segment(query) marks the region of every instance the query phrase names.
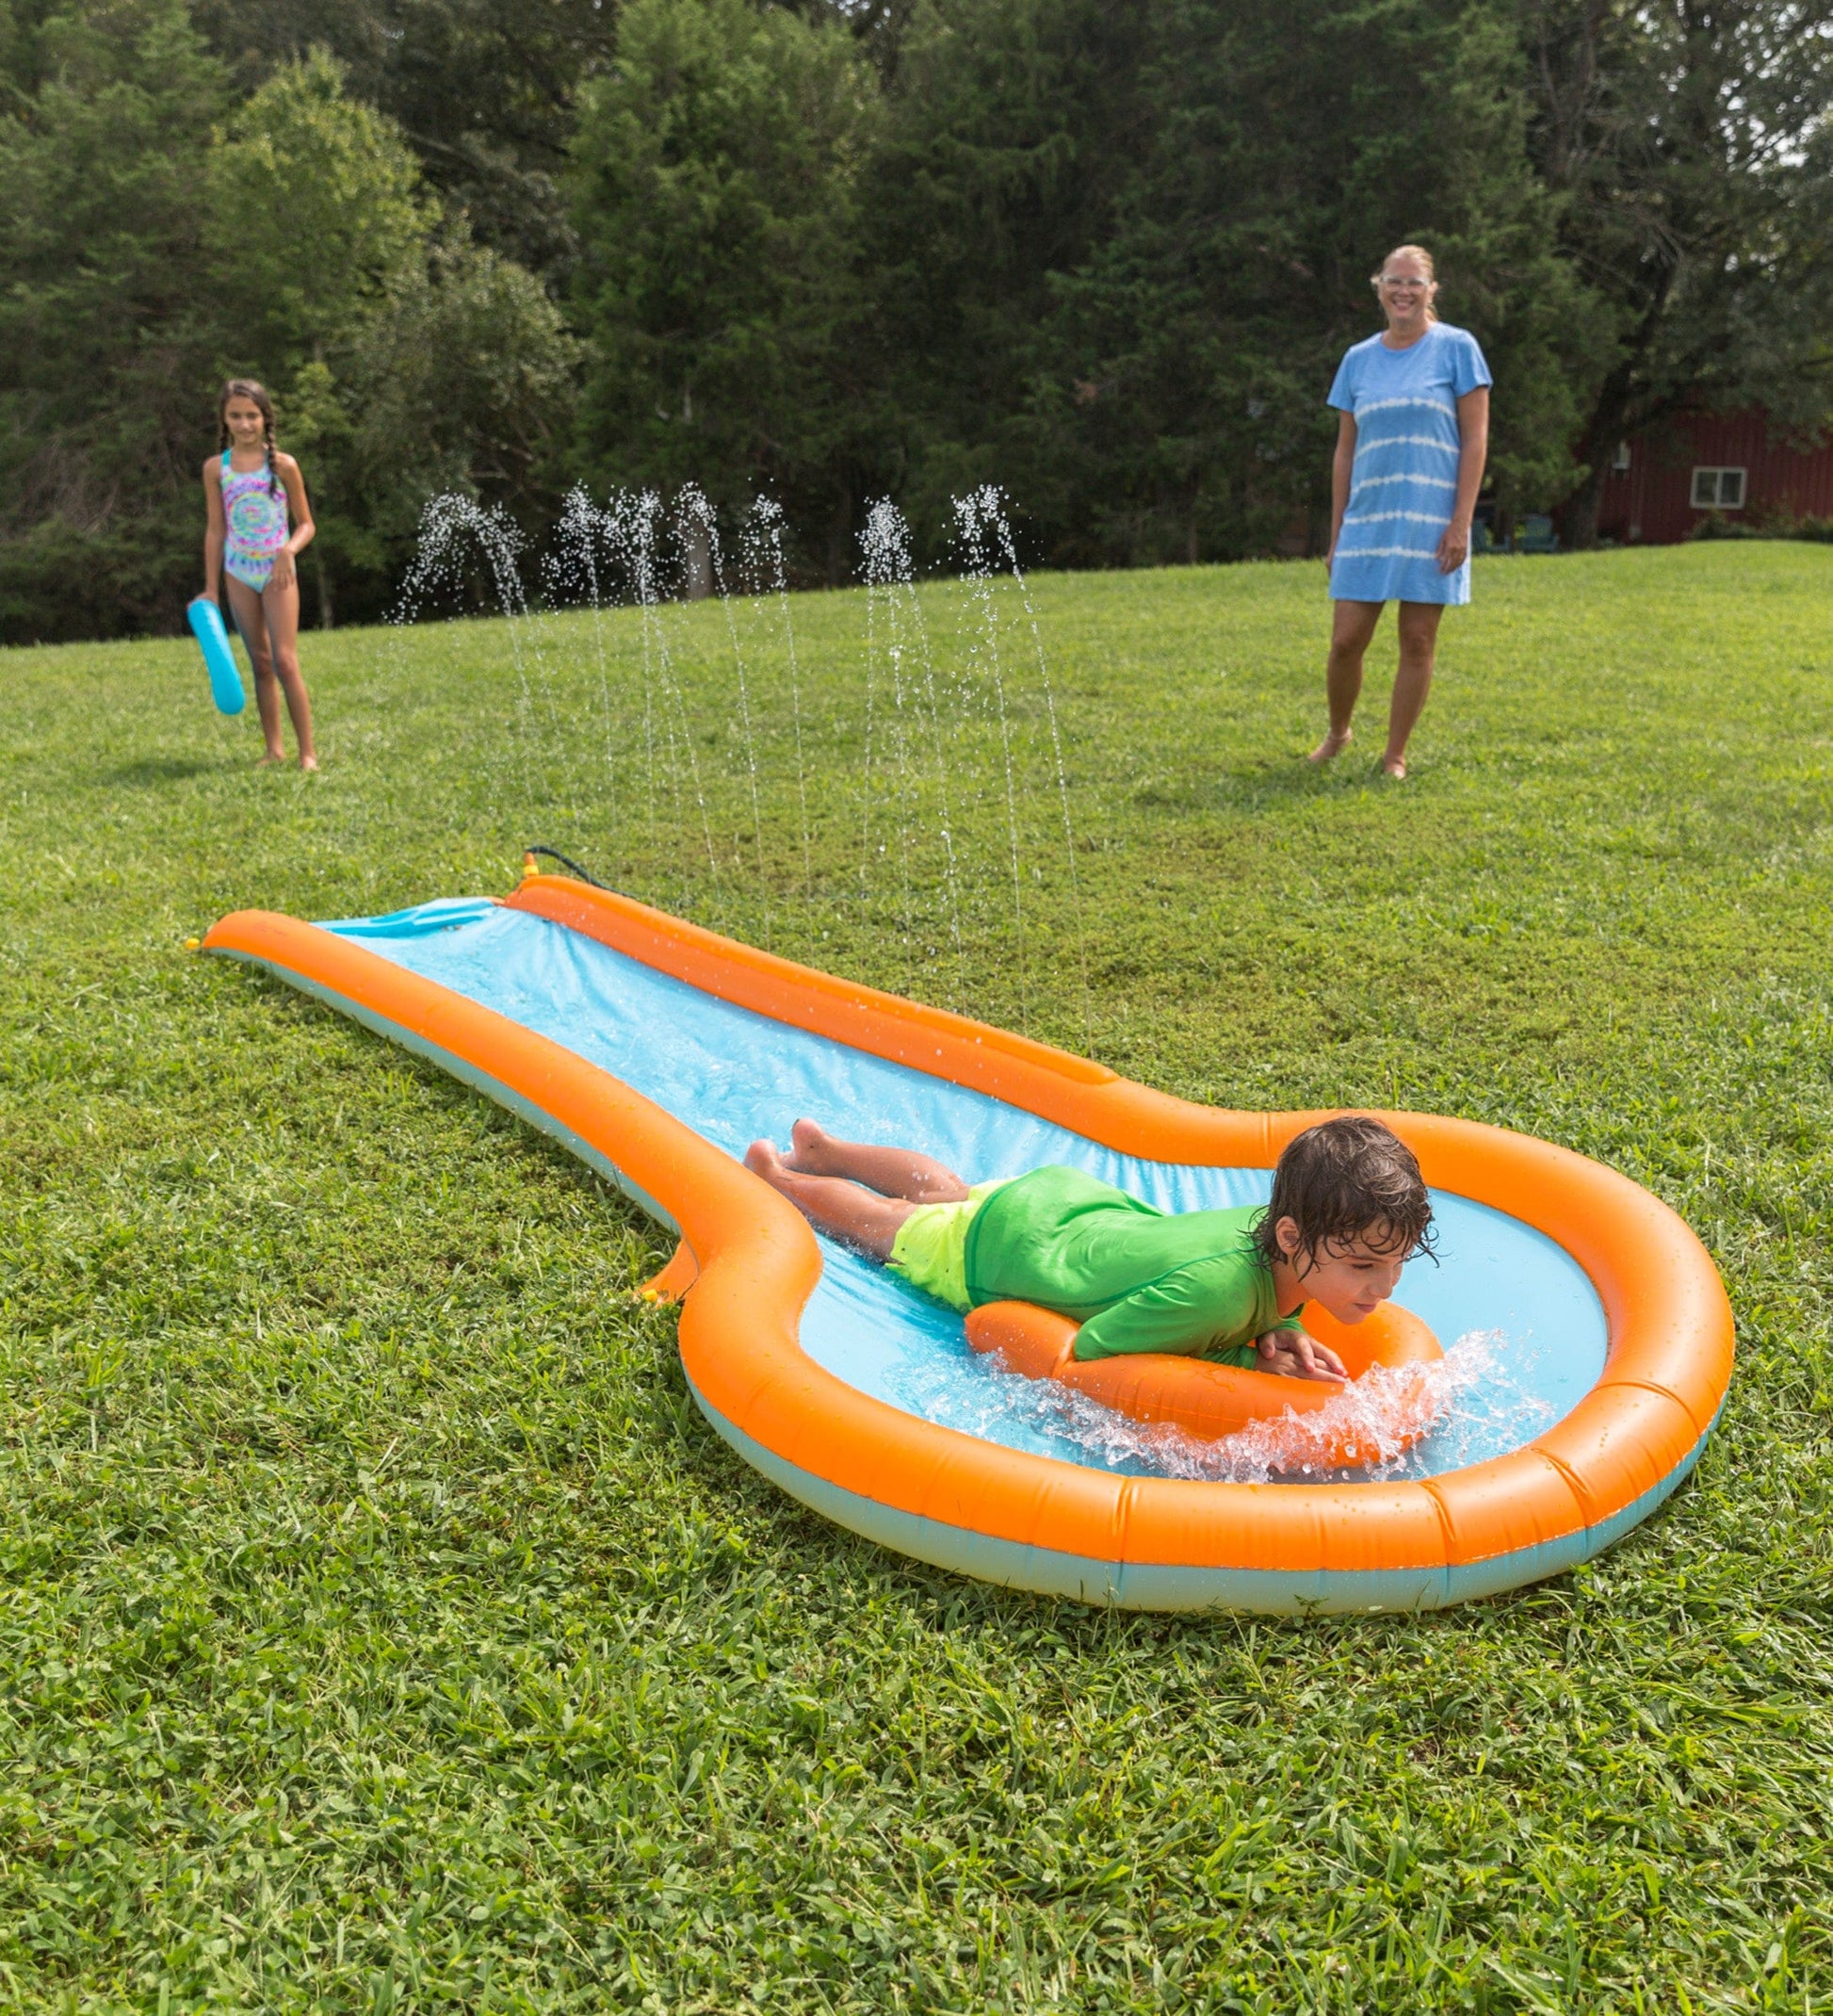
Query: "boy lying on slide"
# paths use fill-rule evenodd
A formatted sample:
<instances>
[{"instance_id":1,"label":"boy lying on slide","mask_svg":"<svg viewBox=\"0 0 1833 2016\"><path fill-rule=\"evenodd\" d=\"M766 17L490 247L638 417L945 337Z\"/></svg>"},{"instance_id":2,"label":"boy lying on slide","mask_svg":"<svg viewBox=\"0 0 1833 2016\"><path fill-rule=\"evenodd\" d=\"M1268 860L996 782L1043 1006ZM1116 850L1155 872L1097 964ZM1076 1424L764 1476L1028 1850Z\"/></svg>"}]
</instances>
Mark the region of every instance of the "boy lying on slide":
<instances>
[{"instance_id":1,"label":"boy lying on slide","mask_svg":"<svg viewBox=\"0 0 1833 2016\"><path fill-rule=\"evenodd\" d=\"M795 1122L789 1156L760 1140L746 1152L746 1165L793 1202L817 1228L866 1251L918 1288L960 1310L1008 1298L1038 1304L1079 1321L1074 1356L1080 1361L1139 1352L1179 1354L1308 1379L1339 1381L1347 1376L1340 1358L1302 1328L1302 1305L1313 1299L1345 1324L1358 1324L1393 1292L1405 1259L1431 1245L1431 1204L1414 1155L1388 1129L1370 1116L1346 1115L1316 1125L1296 1137L1279 1158L1269 1205L1171 1214L1079 1171L1056 1165L973 1187L934 1160L906 1148L840 1142L807 1118Z\"/></svg>"}]
</instances>

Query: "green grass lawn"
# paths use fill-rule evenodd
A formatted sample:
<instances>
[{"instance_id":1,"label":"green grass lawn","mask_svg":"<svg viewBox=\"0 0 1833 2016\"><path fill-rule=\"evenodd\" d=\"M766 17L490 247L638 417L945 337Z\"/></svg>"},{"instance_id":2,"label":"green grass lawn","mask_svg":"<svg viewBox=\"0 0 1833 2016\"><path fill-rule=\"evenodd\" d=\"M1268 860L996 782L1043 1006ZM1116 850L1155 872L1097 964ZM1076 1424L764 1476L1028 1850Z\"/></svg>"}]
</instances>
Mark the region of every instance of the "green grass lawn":
<instances>
[{"instance_id":1,"label":"green grass lawn","mask_svg":"<svg viewBox=\"0 0 1833 2016\"><path fill-rule=\"evenodd\" d=\"M38 2009L1272 2010L1808 2010L1833 1998L1833 550L1734 545L1479 565L1475 605L1447 618L1439 680L1403 788L1371 781L1380 708L1330 775L1296 760L1321 726L1322 577L1295 564L1038 581L1074 847L1065 845L1048 716L1020 611L1003 609L1004 744L972 607L946 587L925 592L946 762L938 772L911 637L867 679L861 596L798 598L794 677L774 611L738 610L742 696L718 607L670 610L648 642L631 615L308 637L325 773L255 772L252 720L219 721L189 641L0 655L1 1127L0 2007ZM1697 1475L1656 1519L1583 1572L1488 1604L1430 1616L1296 1623L1119 1616L1000 1593L887 1555L807 1514L738 1462L691 1407L668 1317L626 1293L666 1255L654 1230L559 1150L430 1069L263 978L182 949L219 913L250 904L323 918L509 886L529 839L573 851L608 879L843 972L1022 1025L1181 1095L1231 1105L1403 1104L1510 1125L1607 1161L1671 1201L1715 1252L1739 1318L1740 1371Z\"/></svg>"}]
</instances>

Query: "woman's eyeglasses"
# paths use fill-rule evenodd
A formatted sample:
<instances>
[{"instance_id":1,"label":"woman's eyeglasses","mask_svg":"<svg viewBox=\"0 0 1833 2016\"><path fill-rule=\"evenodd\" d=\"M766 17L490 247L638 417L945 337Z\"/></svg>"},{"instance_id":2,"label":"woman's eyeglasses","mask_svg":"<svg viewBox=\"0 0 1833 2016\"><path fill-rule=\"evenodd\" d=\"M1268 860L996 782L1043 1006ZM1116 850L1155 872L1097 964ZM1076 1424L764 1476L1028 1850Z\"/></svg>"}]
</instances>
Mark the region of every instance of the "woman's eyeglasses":
<instances>
[{"instance_id":1,"label":"woman's eyeglasses","mask_svg":"<svg viewBox=\"0 0 1833 2016\"><path fill-rule=\"evenodd\" d=\"M1434 283L1420 276L1383 274L1379 279L1379 285L1389 291L1399 291L1408 289L1422 289L1430 287Z\"/></svg>"}]
</instances>

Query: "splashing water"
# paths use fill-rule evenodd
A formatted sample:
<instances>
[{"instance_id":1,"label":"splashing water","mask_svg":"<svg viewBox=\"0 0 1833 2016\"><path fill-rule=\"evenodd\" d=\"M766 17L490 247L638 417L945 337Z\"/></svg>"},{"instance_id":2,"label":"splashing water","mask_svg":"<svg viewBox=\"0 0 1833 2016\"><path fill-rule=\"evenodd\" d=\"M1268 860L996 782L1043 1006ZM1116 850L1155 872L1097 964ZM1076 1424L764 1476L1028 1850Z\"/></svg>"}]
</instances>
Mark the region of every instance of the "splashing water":
<instances>
[{"instance_id":1,"label":"splashing water","mask_svg":"<svg viewBox=\"0 0 1833 2016\"><path fill-rule=\"evenodd\" d=\"M813 899L814 878L803 742L801 683L784 545L784 513L772 498L760 495L754 497L740 538L740 572L755 620L763 620L767 609L773 610L787 659L804 898Z\"/></svg>"},{"instance_id":2,"label":"splashing water","mask_svg":"<svg viewBox=\"0 0 1833 2016\"><path fill-rule=\"evenodd\" d=\"M869 868L872 805L872 695L881 677L888 678L892 702L889 765L898 821L898 859L901 879L903 936L920 962L923 946L934 956L938 939L947 939L952 952L953 986L943 991L958 995L965 988L965 962L943 710L928 633L917 595L907 523L888 499L871 505L861 542L864 578L868 589L867 693L862 876ZM922 881L939 885L933 911ZM932 836L940 875L929 873Z\"/></svg>"},{"instance_id":3,"label":"splashing water","mask_svg":"<svg viewBox=\"0 0 1833 2016\"><path fill-rule=\"evenodd\" d=\"M499 610L507 620L511 660L518 687L511 739L521 759L523 795L532 798L536 791L531 764L534 698L529 680L527 651L529 609L518 561L525 543L521 530L499 507L484 508L467 495L448 493L430 498L423 509L414 555L386 620L397 629L421 621L430 602L449 604L462 595L479 555L487 570ZM488 772L494 790L498 775L494 765Z\"/></svg>"},{"instance_id":4,"label":"splashing water","mask_svg":"<svg viewBox=\"0 0 1833 2016\"><path fill-rule=\"evenodd\" d=\"M1067 772L1056 706L1036 610L1017 553L1004 495L997 485L984 485L970 500L1015 587L1030 632L1045 708L1057 784L1075 935L1079 959L1084 1037L1092 1032L1093 1012Z\"/></svg>"},{"instance_id":5,"label":"splashing water","mask_svg":"<svg viewBox=\"0 0 1833 2016\"><path fill-rule=\"evenodd\" d=\"M989 487L952 500L957 535L965 559L963 576L978 610L977 634L969 651L969 666L985 680L993 700L1004 773L1006 822L1010 859L1020 1026L1030 1028L1028 987L1029 965L1020 864L1020 838L1011 723L1000 649L1001 627L996 592L996 561L998 551L991 516L998 509L999 493Z\"/></svg>"},{"instance_id":6,"label":"splashing water","mask_svg":"<svg viewBox=\"0 0 1833 2016\"><path fill-rule=\"evenodd\" d=\"M689 570L704 561L722 612L732 662L741 745L746 766L757 875L760 888L768 888L758 758L753 723L746 662L734 614L716 513L698 485L688 484L678 493L675 505L676 537ZM764 912L764 934L767 950L770 943L768 904Z\"/></svg>"},{"instance_id":7,"label":"splashing water","mask_svg":"<svg viewBox=\"0 0 1833 2016\"><path fill-rule=\"evenodd\" d=\"M640 614L641 682L652 859L657 851L657 771L672 803L675 832L683 830L686 795L691 794L716 906L722 908L719 854L712 829L711 815L686 700L660 610L665 597L659 577L658 531L663 508L657 492L615 493L603 518L608 537L621 560ZM684 910L691 899L684 850L677 860Z\"/></svg>"},{"instance_id":8,"label":"splashing water","mask_svg":"<svg viewBox=\"0 0 1833 2016\"><path fill-rule=\"evenodd\" d=\"M1489 1329L1460 1336L1441 1360L1429 1365L1373 1369L1315 1413L1289 1411L1227 1437L1206 1440L1175 1426L1136 1422L1052 1379L1030 1379L1008 1372L995 1359L939 1354L905 1374L901 1397L926 1418L1011 1447L1045 1444L1063 1457L1122 1473L1215 1483L1390 1482L1442 1473L1513 1449L1551 1424L1556 1410L1533 1389L1533 1350ZM1373 1458L1354 1468L1330 1468L1323 1454L1351 1432ZM1408 1441L1418 1422L1422 1383L1435 1424L1423 1439Z\"/></svg>"},{"instance_id":9,"label":"splashing water","mask_svg":"<svg viewBox=\"0 0 1833 2016\"><path fill-rule=\"evenodd\" d=\"M608 596L599 563L605 520L583 485L576 483L565 497L553 552L543 556L542 570L550 604L563 599L573 581L582 580L587 587L597 675L597 691L608 817L614 832L621 826L622 805L617 773L617 740L602 612Z\"/></svg>"},{"instance_id":10,"label":"splashing water","mask_svg":"<svg viewBox=\"0 0 1833 2016\"><path fill-rule=\"evenodd\" d=\"M539 558L539 573L548 592L539 600L528 593L523 572L529 539L505 511L455 492L434 496L423 509L414 556L385 620L397 633L435 610L474 604L479 562L495 612L504 623L516 693L508 736L520 781L516 804L505 804L501 763L486 767L493 816L514 830L538 807L545 821L555 814L583 831L586 806L616 824L617 794L609 676L598 612L597 537L600 520L583 488L578 487L566 498L554 546ZM605 750L602 790L586 743L572 731L578 712L563 689L563 651L556 635L553 589L560 577L582 573L592 588L595 652L599 675L596 706Z\"/></svg>"},{"instance_id":11,"label":"splashing water","mask_svg":"<svg viewBox=\"0 0 1833 2016\"><path fill-rule=\"evenodd\" d=\"M863 651L810 671L792 613L784 513L772 498L755 497L732 541L705 492L689 484L669 500L654 490L617 491L601 502L576 485L541 551L502 511L456 495L434 499L423 516L420 548L397 595L395 623L491 606L507 621L508 736L488 769L492 818L521 841L540 835L570 849L613 885L714 925L820 961L845 944L890 966L885 983L964 1010L1031 1021L1046 951L1068 979L1070 916L1087 986L1063 740L1037 620L1000 492L988 486L956 502L961 578L937 581L927 614L905 521L887 500L872 505L861 539ZM811 733L863 782L852 837L810 778ZM1070 844L1062 903L1046 887L1053 820ZM689 598L717 596L717 629Z\"/></svg>"}]
</instances>

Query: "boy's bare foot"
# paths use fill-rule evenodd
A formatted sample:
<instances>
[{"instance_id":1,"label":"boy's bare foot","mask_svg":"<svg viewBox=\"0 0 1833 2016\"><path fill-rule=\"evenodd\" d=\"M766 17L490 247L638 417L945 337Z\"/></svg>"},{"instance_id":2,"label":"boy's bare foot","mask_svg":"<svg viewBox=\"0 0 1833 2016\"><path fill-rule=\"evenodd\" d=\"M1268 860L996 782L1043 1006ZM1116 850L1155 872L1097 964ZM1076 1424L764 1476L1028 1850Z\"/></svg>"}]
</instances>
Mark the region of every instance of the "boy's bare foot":
<instances>
[{"instance_id":1,"label":"boy's bare foot","mask_svg":"<svg viewBox=\"0 0 1833 2016\"><path fill-rule=\"evenodd\" d=\"M300 766L302 772L317 772L320 766L316 756L301 756Z\"/></svg>"},{"instance_id":2,"label":"boy's bare foot","mask_svg":"<svg viewBox=\"0 0 1833 2016\"><path fill-rule=\"evenodd\" d=\"M825 1166L831 1136L812 1119L803 1118L794 1122L791 1131L791 1153L785 1159L786 1166L803 1173L813 1174L832 1173Z\"/></svg>"},{"instance_id":3,"label":"boy's bare foot","mask_svg":"<svg viewBox=\"0 0 1833 2016\"><path fill-rule=\"evenodd\" d=\"M284 764L285 760L284 752L268 751L258 759L255 767L264 768Z\"/></svg>"},{"instance_id":4,"label":"boy's bare foot","mask_svg":"<svg viewBox=\"0 0 1833 2016\"><path fill-rule=\"evenodd\" d=\"M787 1169L784 1159L773 1143L764 1140L759 1140L753 1143L744 1155L743 1162L746 1168L775 1187L781 1187L781 1180Z\"/></svg>"},{"instance_id":5,"label":"boy's bare foot","mask_svg":"<svg viewBox=\"0 0 1833 2016\"><path fill-rule=\"evenodd\" d=\"M1353 740L1353 729L1345 729L1339 733L1334 730L1327 734L1323 740L1308 756L1306 759L1311 764L1321 766L1334 759Z\"/></svg>"}]
</instances>

